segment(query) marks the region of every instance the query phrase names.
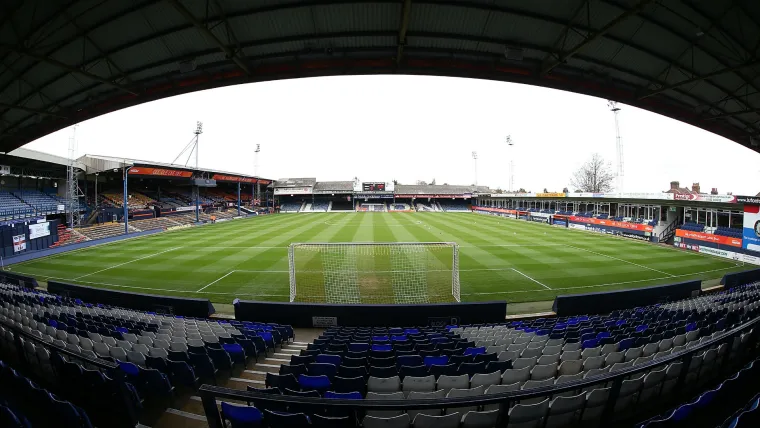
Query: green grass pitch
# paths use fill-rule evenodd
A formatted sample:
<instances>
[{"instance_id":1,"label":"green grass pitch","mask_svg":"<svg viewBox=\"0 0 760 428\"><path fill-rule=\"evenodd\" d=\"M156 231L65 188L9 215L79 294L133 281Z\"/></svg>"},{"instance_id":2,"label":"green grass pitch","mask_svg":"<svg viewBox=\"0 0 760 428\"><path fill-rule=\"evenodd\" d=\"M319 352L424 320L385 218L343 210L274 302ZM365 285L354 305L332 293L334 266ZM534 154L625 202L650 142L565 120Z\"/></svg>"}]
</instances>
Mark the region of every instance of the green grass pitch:
<instances>
[{"instance_id":1,"label":"green grass pitch","mask_svg":"<svg viewBox=\"0 0 760 428\"><path fill-rule=\"evenodd\" d=\"M509 302L547 301L561 294L581 293L665 284L695 279L716 279L727 273L752 268L727 260L653 244L523 221L468 213L314 213L269 215L162 233L73 251L10 266L11 271L35 276L40 280L54 279L84 285L147 293L209 298L214 302L231 303L234 298L279 301L288 301L288 245L295 242L410 242L453 241L460 245L459 263L462 301L505 300Z\"/></svg>"}]
</instances>

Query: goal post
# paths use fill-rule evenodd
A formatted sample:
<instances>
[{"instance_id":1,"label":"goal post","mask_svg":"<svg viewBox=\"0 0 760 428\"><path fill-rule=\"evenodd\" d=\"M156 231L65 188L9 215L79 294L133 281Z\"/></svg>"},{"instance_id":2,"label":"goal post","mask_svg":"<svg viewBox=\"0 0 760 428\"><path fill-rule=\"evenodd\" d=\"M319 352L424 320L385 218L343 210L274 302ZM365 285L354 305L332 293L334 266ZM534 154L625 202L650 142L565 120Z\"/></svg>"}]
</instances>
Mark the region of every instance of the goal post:
<instances>
[{"instance_id":1,"label":"goal post","mask_svg":"<svg viewBox=\"0 0 760 428\"><path fill-rule=\"evenodd\" d=\"M347 304L352 303L377 304L406 304L460 302L459 261L459 246L453 242L393 242L389 243L294 243L289 246L288 256L289 268L290 301L317 303Z\"/></svg>"}]
</instances>

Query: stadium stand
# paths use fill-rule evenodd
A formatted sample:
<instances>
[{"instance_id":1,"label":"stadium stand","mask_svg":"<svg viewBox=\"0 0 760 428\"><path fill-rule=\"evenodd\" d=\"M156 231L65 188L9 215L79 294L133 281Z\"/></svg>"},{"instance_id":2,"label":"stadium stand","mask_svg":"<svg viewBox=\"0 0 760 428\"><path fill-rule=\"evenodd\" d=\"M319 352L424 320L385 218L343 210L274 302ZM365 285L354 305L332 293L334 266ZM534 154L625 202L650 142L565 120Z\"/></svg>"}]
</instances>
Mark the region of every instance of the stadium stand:
<instances>
[{"instance_id":1,"label":"stadium stand","mask_svg":"<svg viewBox=\"0 0 760 428\"><path fill-rule=\"evenodd\" d=\"M737 238L741 239L743 236L743 232L741 228L717 227L714 232L715 235L719 235L728 237Z\"/></svg>"},{"instance_id":2,"label":"stadium stand","mask_svg":"<svg viewBox=\"0 0 760 428\"><path fill-rule=\"evenodd\" d=\"M35 214L35 210L31 207L10 193L5 191L0 191L0 217L4 220L29 217Z\"/></svg>"},{"instance_id":3,"label":"stadium stand","mask_svg":"<svg viewBox=\"0 0 760 428\"><path fill-rule=\"evenodd\" d=\"M83 227L76 230L85 237L90 240L106 238L119 235L124 233L124 223L105 223L98 225ZM134 228L130 221L129 227L131 232L137 232L138 230Z\"/></svg>"},{"instance_id":4,"label":"stadium stand","mask_svg":"<svg viewBox=\"0 0 760 428\"><path fill-rule=\"evenodd\" d=\"M139 231L144 231L156 229L163 229L168 227L181 225L177 222L168 217L158 217L160 218L155 218L140 220L133 220L129 222L129 225Z\"/></svg>"},{"instance_id":5,"label":"stadium stand","mask_svg":"<svg viewBox=\"0 0 760 428\"><path fill-rule=\"evenodd\" d=\"M38 290L25 289L0 283L0 352L22 362L20 366L29 367L31 372L55 385L60 396L85 409L80 413L75 406L58 404L55 396L49 399L41 392L18 393L21 380L6 365L0 365L0 397L7 399L22 416L44 418L61 414L58 425L47 423L34 424L43 427L54 426L84 428L92 426L83 416L90 415L95 426L134 427L142 410L157 406L164 408L176 394L175 388L197 389L200 379L214 382L220 377L218 370L230 370L239 364L245 367L250 359L258 359L261 354L267 355L295 338L292 327L282 325L176 317L88 303ZM10 386L16 395L10 398L5 394ZM48 415L29 414L29 408ZM39 389L30 383L29 389Z\"/></svg>"},{"instance_id":6,"label":"stadium stand","mask_svg":"<svg viewBox=\"0 0 760 428\"><path fill-rule=\"evenodd\" d=\"M390 204L389 205L389 211L410 211L411 209L410 205L405 203L392 203Z\"/></svg>"},{"instance_id":7,"label":"stadium stand","mask_svg":"<svg viewBox=\"0 0 760 428\"><path fill-rule=\"evenodd\" d=\"M85 411L69 402L60 398L19 373L0 359L0 426L10 428L40 426L91 427L91 422ZM25 346L34 349L34 344L25 344ZM7 333L3 331L5 338Z\"/></svg>"},{"instance_id":8,"label":"stadium stand","mask_svg":"<svg viewBox=\"0 0 760 428\"><path fill-rule=\"evenodd\" d=\"M463 201L447 200L439 200L438 203L441 208L444 212L467 212L471 211L468 206L467 202Z\"/></svg>"},{"instance_id":9,"label":"stadium stand","mask_svg":"<svg viewBox=\"0 0 760 428\"><path fill-rule=\"evenodd\" d=\"M438 210L437 206L420 203L419 202L415 204L415 206L417 211L427 211L431 212L434 211L438 211Z\"/></svg>"},{"instance_id":10,"label":"stadium stand","mask_svg":"<svg viewBox=\"0 0 760 428\"><path fill-rule=\"evenodd\" d=\"M87 240L87 238L76 230L67 228L64 224L59 224L57 228L58 230L58 240L49 247L52 248L58 247L70 244L82 242Z\"/></svg>"},{"instance_id":11,"label":"stadium stand","mask_svg":"<svg viewBox=\"0 0 760 428\"><path fill-rule=\"evenodd\" d=\"M13 195L27 204L37 209L37 211L52 212L57 212L57 207L60 203L58 200L42 192L35 190L23 190L21 191L14 191Z\"/></svg>"},{"instance_id":12,"label":"stadium stand","mask_svg":"<svg viewBox=\"0 0 760 428\"><path fill-rule=\"evenodd\" d=\"M705 228L705 226L704 225L691 222L687 222L679 226L679 229L690 231L699 232L704 232Z\"/></svg>"},{"instance_id":13,"label":"stadium stand","mask_svg":"<svg viewBox=\"0 0 760 428\"><path fill-rule=\"evenodd\" d=\"M757 409L760 398L755 380L760 376L760 360L755 360L714 387L697 395L694 399L647 421L640 425L640 428L671 427L679 426L716 427L755 427L760 426L760 415ZM726 418L726 412L731 412L738 404L741 406L737 411L733 412ZM748 396L752 398L747 402Z\"/></svg>"},{"instance_id":14,"label":"stadium stand","mask_svg":"<svg viewBox=\"0 0 760 428\"><path fill-rule=\"evenodd\" d=\"M283 203L280 207L280 212L298 212L300 211L303 204L299 203Z\"/></svg>"},{"instance_id":15,"label":"stadium stand","mask_svg":"<svg viewBox=\"0 0 760 428\"><path fill-rule=\"evenodd\" d=\"M334 414L353 414L349 409L367 409L362 426L426 426L430 421L443 426L494 426L500 418L506 419L506 426L544 427L585 426L629 426L610 422L640 420L643 411L709 385L721 376L721 369L756 355L756 324L760 309L760 284L753 284L726 291L658 305L615 311L607 315L536 319L493 325L410 328L330 328L281 368L278 375L268 373L264 391L244 398L257 402L257 413L271 419L270 411L288 403L288 413L312 413L316 402L279 401L278 394L339 399L347 407L331 408L328 399L319 403ZM427 405L388 405L376 411L379 400L409 401L428 397ZM203 390L203 398L234 398L218 390ZM500 406L494 394L509 400L506 407ZM354 426L353 417L348 417L343 426ZM754 371L743 378L757 379ZM469 421L486 420L481 425ZM230 418L223 410L220 417ZM355 398L353 408L347 403Z\"/></svg>"},{"instance_id":16,"label":"stadium stand","mask_svg":"<svg viewBox=\"0 0 760 428\"><path fill-rule=\"evenodd\" d=\"M313 203L310 207L309 212L327 212L330 206L329 202L325 201L318 201Z\"/></svg>"}]
</instances>

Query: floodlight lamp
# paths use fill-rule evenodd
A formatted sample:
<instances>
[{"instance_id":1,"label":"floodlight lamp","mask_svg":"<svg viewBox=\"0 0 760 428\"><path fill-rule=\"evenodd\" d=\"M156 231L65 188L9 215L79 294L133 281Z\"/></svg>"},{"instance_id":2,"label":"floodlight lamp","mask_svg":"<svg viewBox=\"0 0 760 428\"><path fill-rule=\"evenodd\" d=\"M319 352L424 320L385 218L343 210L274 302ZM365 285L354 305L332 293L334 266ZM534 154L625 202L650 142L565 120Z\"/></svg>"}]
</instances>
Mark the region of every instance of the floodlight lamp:
<instances>
[{"instance_id":1,"label":"floodlight lamp","mask_svg":"<svg viewBox=\"0 0 760 428\"><path fill-rule=\"evenodd\" d=\"M511 135L508 135L506 138L506 143L510 146L514 145L513 144L511 137Z\"/></svg>"},{"instance_id":2,"label":"floodlight lamp","mask_svg":"<svg viewBox=\"0 0 760 428\"><path fill-rule=\"evenodd\" d=\"M201 121L197 121L196 128L195 134L201 134L202 132L203 124Z\"/></svg>"}]
</instances>

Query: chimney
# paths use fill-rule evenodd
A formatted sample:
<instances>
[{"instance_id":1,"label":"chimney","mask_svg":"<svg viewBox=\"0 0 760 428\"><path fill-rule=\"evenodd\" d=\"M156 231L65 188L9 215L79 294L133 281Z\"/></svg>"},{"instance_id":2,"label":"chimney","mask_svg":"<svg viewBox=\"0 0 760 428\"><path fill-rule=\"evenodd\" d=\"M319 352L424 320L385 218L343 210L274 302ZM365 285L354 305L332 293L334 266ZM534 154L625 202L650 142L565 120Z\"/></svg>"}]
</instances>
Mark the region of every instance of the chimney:
<instances>
[{"instance_id":1,"label":"chimney","mask_svg":"<svg viewBox=\"0 0 760 428\"><path fill-rule=\"evenodd\" d=\"M670 189L673 190L677 190L680 186L680 185L679 181L671 181L670 184Z\"/></svg>"},{"instance_id":2,"label":"chimney","mask_svg":"<svg viewBox=\"0 0 760 428\"><path fill-rule=\"evenodd\" d=\"M718 195L718 191L717 188L712 188L711 193L710 191L711 195Z\"/></svg>"},{"instance_id":3,"label":"chimney","mask_svg":"<svg viewBox=\"0 0 760 428\"><path fill-rule=\"evenodd\" d=\"M700 192L700 184L698 183L693 183L692 186L692 192L699 194Z\"/></svg>"}]
</instances>

